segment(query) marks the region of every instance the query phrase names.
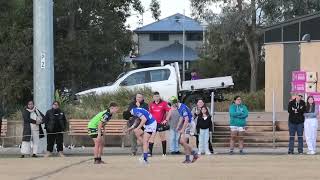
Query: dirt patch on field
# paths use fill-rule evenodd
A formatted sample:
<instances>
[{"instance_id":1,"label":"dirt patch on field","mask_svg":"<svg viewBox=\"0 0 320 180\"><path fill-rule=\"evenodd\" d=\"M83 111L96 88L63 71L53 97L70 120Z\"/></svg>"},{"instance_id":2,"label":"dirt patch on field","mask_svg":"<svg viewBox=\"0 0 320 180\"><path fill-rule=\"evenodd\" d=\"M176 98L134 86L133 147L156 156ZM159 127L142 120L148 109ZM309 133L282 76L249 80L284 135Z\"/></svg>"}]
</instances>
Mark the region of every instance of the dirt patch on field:
<instances>
[{"instance_id":1,"label":"dirt patch on field","mask_svg":"<svg viewBox=\"0 0 320 180\"><path fill-rule=\"evenodd\" d=\"M102 158L108 163L104 165L94 165L92 160L87 160L91 157L48 158L50 159L41 158L37 159L14 159L12 158L0 159L0 179L35 179L47 179L60 180L64 179L77 180L96 180L94 179L112 180L204 180L283 180L287 179L294 180L320 180L320 174L318 170L320 166L320 156L313 156L261 155L250 155L242 156L236 155L232 156L223 155L203 156L196 163L187 165L182 164L184 156L169 156L165 158L158 156L150 158L151 163L147 166L140 164L137 157L123 156L109 156Z\"/></svg>"}]
</instances>

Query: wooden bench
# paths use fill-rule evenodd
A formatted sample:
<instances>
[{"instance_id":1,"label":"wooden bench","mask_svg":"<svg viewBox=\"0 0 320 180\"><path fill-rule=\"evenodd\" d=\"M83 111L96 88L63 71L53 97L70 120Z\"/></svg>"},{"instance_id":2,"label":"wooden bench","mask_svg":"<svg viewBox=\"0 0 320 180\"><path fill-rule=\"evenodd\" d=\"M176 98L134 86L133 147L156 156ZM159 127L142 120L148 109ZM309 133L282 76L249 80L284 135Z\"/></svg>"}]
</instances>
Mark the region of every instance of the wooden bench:
<instances>
[{"instance_id":1,"label":"wooden bench","mask_svg":"<svg viewBox=\"0 0 320 180\"><path fill-rule=\"evenodd\" d=\"M0 125L1 125L1 132L0 136L2 141L2 146L0 147L4 147L4 138L7 134L7 120L6 119L2 119L2 121Z\"/></svg>"},{"instance_id":2,"label":"wooden bench","mask_svg":"<svg viewBox=\"0 0 320 180\"><path fill-rule=\"evenodd\" d=\"M124 148L124 138L126 134L127 122L126 120L115 120L111 119L106 125L105 128L106 132L106 136L121 136L121 147ZM87 128L89 120L81 119L72 119L70 120L69 121L69 135L71 136L71 140L73 136L88 136L88 128Z\"/></svg>"}]
</instances>

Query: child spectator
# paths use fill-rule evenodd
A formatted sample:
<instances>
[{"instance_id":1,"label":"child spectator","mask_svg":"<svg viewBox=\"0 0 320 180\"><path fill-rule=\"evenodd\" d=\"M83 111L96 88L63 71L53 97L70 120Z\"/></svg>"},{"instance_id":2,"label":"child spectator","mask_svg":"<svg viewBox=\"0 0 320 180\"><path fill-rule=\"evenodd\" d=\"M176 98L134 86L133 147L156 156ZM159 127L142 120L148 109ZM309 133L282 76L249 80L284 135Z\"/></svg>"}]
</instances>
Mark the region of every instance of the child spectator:
<instances>
[{"instance_id":1,"label":"child spectator","mask_svg":"<svg viewBox=\"0 0 320 180\"><path fill-rule=\"evenodd\" d=\"M211 153L209 149L209 138L212 133L212 124L211 117L206 106L204 106L201 108L201 112L199 116L198 117L197 124L196 128L199 135L199 150L198 154L200 154L204 153L207 155L211 155Z\"/></svg>"}]
</instances>

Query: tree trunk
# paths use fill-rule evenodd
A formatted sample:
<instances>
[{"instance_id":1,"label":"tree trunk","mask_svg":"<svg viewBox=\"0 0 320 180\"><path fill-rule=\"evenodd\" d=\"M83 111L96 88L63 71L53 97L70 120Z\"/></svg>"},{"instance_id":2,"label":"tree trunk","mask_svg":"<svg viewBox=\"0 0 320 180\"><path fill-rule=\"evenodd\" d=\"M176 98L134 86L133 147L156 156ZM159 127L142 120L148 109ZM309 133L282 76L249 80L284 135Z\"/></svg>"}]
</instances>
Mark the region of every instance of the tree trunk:
<instances>
[{"instance_id":1,"label":"tree trunk","mask_svg":"<svg viewBox=\"0 0 320 180\"><path fill-rule=\"evenodd\" d=\"M245 41L245 42L248 48L250 60L251 73L250 80L250 92L255 92L257 89L258 64L258 42L254 40L252 40L250 41L246 36Z\"/></svg>"},{"instance_id":2,"label":"tree trunk","mask_svg":"<svg viewBox=\"0 0 320 180\"><path fill-rule=\"evenodd\" d=\"M255 92L257 89L258 69L258 38L256 32L256 6L256 0L251 0L250 2L252 3L250 4L251 10L251 24L248 24L246 27L245 38L245 42L247 46L249 54L250 66L251 70L250 75L250 92Z\"/></svg>"},{"instance_id":3,"label":"tree trunk","mask_svg":"<svg viewBox=\"0 0 320 180\"><path fill-rule=\"evenodd\" d=\"M240 12L241 12L243 8L242 7L243 0L237 0L237 5L236 5L239 11Z\"/></svg>"},{"instance_id":4,"label":"tree trunk","mask_svg":"<svg viewBox=\"0 0 320 180\"><path fill-rule=\"evenodd\" d=\"M68 16L68 24L67 37L66 37L68 41L73 41L75 38L75 14L74 12L70 12L70 14Z\"/></svg>"}]
</instances>

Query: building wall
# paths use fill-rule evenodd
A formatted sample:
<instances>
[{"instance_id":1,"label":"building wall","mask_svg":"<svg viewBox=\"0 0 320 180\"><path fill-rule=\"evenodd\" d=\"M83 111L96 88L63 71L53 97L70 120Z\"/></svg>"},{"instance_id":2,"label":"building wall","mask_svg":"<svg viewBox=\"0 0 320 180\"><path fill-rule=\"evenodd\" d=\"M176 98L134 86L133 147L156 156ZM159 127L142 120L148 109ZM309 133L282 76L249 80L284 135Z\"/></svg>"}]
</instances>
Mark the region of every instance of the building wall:
<instances>
[{"instance_id":1,"label":"building wall","mask_svg":"<svg viewBox=\"0 0 320 180\"><path fill-rule=\"evenodd\" d=\"M160 48L166 47L174 43L177 39L182 45L183 39L183 35L181 34L169 34L169 41L150 41L149 34L139 34L138 42L139 48L139 54L142 55L156 50ZM202 43L202 41L185 41L185 45L195 50L197 50L197 48L201 47Z\"/></svg>"},{"instance_id":2,"label":"building wall","mask_svg":"<svg viewBox=\"0 0 320 180\"><path fill-rule=\"evenodd\" d=\"M320 71L320 42L311 42L309 43L301 43L300 47L301 49L301 70L316 72L318 72L318 77L319 79ZM320 85L318 80L318 92L320 92Z\"/></svg>"},{"instance_id":3,"label":"building wall","mask_svg":"<svg viewBox=\"0 0 320 180\"><path fill-rule=\"evenodd\" d=\"M265 112L272 112L272 99L273 87L275 92L275 111L280 112L286 110L287 103L290 97L291 87L291 82L292 80L291 75L292 71L299 70L317 72L319 78L320 72L320 42L301 42L303 43L280 44L281 43L269 44L265 45L265 86ZM320 86L318 82L318 92L320 92Z\"/></svg>"},{"instance_id":4,"label":"building wall","mask_svg":"<svg viewBox=\"0 0 320 180\"><path fill-rule=\"evenodd\" d=\"M275 112L279 112L283 111L283 78L284 53L284 49L283 44L267 44L269 45L265 45L265 111L268 112L272 112L273 108L273 90L274 88L275 96Z\"/></svg>"}]
</instances>

